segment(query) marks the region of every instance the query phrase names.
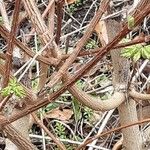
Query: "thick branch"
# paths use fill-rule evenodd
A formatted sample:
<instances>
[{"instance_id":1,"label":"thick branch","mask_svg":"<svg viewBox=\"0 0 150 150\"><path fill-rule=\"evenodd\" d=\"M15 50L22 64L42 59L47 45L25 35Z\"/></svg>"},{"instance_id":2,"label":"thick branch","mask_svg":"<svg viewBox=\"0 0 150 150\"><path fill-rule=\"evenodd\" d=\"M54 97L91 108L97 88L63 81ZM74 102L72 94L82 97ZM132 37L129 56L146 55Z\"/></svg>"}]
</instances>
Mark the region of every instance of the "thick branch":
<instances>
[{"instance_id":1,"label":"thick branch","mask_svg":"<svg viewBox=\"0 0 150 150\"><path fill-rule=\"evenodd\" d=\"M57 26L56 35L56 39L55 40L57 45L59 45L60 41L61 31L62 24L63 12L63 5L65 1L63 0L61 0L57 2L57 8L56 12L57 16Z\"/></svg>"},{"instance_id":2,"label":"thick branch","mask_svg":"<svg viewBox=\"0 0 150 150\"><path fill-rule=\"evenodd\" d=\"M87 43L86 42L95 28L95 27L102 16L107 9L109 5L109 1L111 0L103 0L101 3L100 7L93 19L91 20L90 24L87 28L84 35L83 36L79 41L76 46L76 47L73 52L65 62L56 74L54 78L50 81L49 85L54 86L62 77L71 65L76 59L83 46Z\"/></svg>"},{"instance_id":3,"label":"thick branch","mask_svg":"<svg viewBox=\"0 0 150 150\"><path fill-rule=\"evenodd\" d=\"M54 9L52 8L55 2L54 1L56 0L50 0L49 4L47 6L42 15L42 18L45 18L49 11L50 13L51 9ZM31 39L32 35L33 33L34 35L35 30L36 29L32 28L31 33L30 31L28 38L27 36L26 41L29 41Z\"/></svg>"},{"instance_id":4,"label":"thick branch","mask_svg":"<svg viewBox=\"0 0 150 150\"><path fill-rule=\"evenodd\" d=\"M50 33L42 18L42 16L35 3L33 0L25 0L23 1L25 9L27 12L32 22L32 25L33 23L35 29L36 29L39 36L44 46L45 45L49 42L49 40L52 38ZM55 58L59 58L60 57L60 53L59 51L55 51L57 50L50 47L52 46L49 46L49 50L50 49L52 54Z\"/></svg>"},{"instance_id":5,"label":"thick branch","mask_svg":"<svg viewBox=\"0 0 150 150\"><path fill-rule=\"evenodd\" d=\"M146 94L140 93L133 89L129 92L129 96L131 96L131 97L136 99L139 100L150 100L150 94Z\"/></svg>"},{"instance_id":6,"label":"thick branch","mask_svg":"<svg viewBox=\"0 0 150 150\"><path fill-rule=\"evenodd\" d=\"M21 133L20 133L11 125L6 125L3 130L4 130L4 131L7 135L8 138L21 150L39 150L35 147L37 146L35 146L28 140L21 135Z\"/></svg>"},{"instance_id":7,"label":"thick branch","mask_svg":"<svg viewBox=\"0 0 150 150\"><path fill-rule=\"evenodd\" d=\"M3 81L3 87L6 87L8 85L10 73L12 68L12 59L13 55L14 39L15 35L17 31L17 24L19 16L19 12L20 8L21 0L16 0L15 2L15 6L14 11L13 18L11 31L8 38L8 43L9 41L6 53L6 58L7 58L5 67L5 69L6 67L5 74Z\"/></svg>"},{"instance_id":8,"label":"thick branch","mask_svg":"<svg viewBox=\"0 0 150 150\"><path fill-rule=\"evenodd\" d=\"M15 38L15 41L14 42L16 45L17 46L27 54L31 57L34 57L35 53L29 48L21 42ZM49 58L51 59L41 56L40 54L37 58L36 56L36 60L37 60L49 65L54 65L54 66L58 65L59 62L58 62L56 58ZM8 37L10 33L9 32L4 26L0 25L0 33L4 39L5 38L7 41L8 39Z\"/></svg>"},{"instance_id":9,"label":"thick branch","mask_svg":"<svg viewBox=\"0 0 150 150\"><path fill-rule=\"evenodd\" d=\"M98 98L95 98L91 96L90 95L85 93L84 91L80 90L75 86L74 85L67 89L71 92L72 95L76 97L78 101L82 103L84 105L97 111L105 111L110 110L114 108L117 108L121 103L125 101L125 94L122 92L113 92L115 93L111 96L112 97L106 100L102 100Z\"/></svg>"}]
</instances>

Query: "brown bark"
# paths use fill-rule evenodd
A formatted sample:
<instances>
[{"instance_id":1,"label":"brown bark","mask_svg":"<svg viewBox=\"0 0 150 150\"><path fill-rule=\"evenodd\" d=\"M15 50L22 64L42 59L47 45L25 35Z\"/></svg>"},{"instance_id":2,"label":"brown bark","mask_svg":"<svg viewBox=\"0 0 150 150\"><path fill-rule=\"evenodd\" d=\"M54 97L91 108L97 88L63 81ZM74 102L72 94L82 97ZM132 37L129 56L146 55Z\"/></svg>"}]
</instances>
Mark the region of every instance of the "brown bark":
<instances>
[{"instance_id":1,"label":"brown bark","mask_svg":"<svg viewBox=\"0 0 150 150\"><path fill-rule=\"evenodd\" d=\"M120 56L120 53L121 49L117 49L112 51L111 50L111 55L113 66L113 83L114 87L123 85L125 88L126 90L128 81L129 75L129 69L130 65L127 59L124 58ZM135 149L137 150L141 150L142 148L142 141L138 125L125 129L122 130L123 136L123 147L127 150ZM133 100L126 97L126 102L125 102L118 107L119 111L120 122L122 126L123 125L129 123L134 123L132 122L138 121L136 108L136 104ZM108 37L108 41L112 40L112 38L114 38L121 28L119 25L119 23L114 21L108 21L106 22L106 26Z\"/></svg>"},{"instance_id":2,"label":"brown bark","mask_svg":"<svg viewBox=\"0 0 150 150\"><path fill-rule=\"evenodd\" d=\"M28 47L20 41L15 38L15 41L14 42L16 45L18 47L22 50L28 55L31 57L34 57L35 53ZM56 58L51 57L50 59L40 55L35 59L42 62L48 65L50 65L57 66L59 62L58 61ZM3 37L7 40L9 39L7 37L9 36L9 32L5 27L1 25L0 28L0 32Z\"/></svg>"},{"instance_id":3,"label":"brown bark","mask_svg":"<svg viewBox=\"0 0 150 150\"><path fill-rule=\"evenodd\" d=\"M109 5L109 1L111 0L104 0L100 2L102 3L101 4L100 7L91 21L89 26L87 28L83 36L77 43L76 47L73 52L68 58L60 68L56 74L55 74L54 78L50 81L49 85L54 86L65 74L71 65L76 59L79 53L82 49L83 47L86 43L88 39L91 35L95 27L99 20L107 9Z\"/></svg>"},{"instance_id":4,"label":"brown bark","mask_svg":"<svg viewBox=\"0 0 150 150\"><path fill-rule=\"evenodd\" d=\"M11 125L8 125L4 127L4 130L7 135L8 138L17 146L18 150L38 150L30 141L23 137L23 135L19 132ZM9 150L14 150L13 147L9 147Z\"/></svg>"},{"instance_id":5,"label":"brown bark","mask_svg":"<svg viewBox=\"0 0 150 150\"><path fill-rule=\"evenodd\" d=\"M43 45L47 45L44 43L48 43L50 39L54 38L50 35L52 35L46 25L43 19L42 18L42 14L41 16L39 9L38 11L38 7L37 7L35 2L32 0L24 0L23 2L25 9L29 16L31 21L32 21L32 23L36 30L40 38ZM60 51L56 51L56 49L53 49L52 45L50 45L49 47L48 45L47 51L51 53L50 55L56 58L58 58L58 62L59 61L61 60L59 59L61 54ZM49 50L50 48L50 52Z\"/></svg>"},{"instance_id":6,"label":"brown bark","mask_svg":"<svg viewBox=\"0 0 150 150\"><path fill-rule=\"evenodd\" d=\"M137 150L142 150L142 140L138 125L128 128L124 129L122 129L123 137L123 146L125 149L126 150L136 149ZM119 114L121 126L122 125L129 123L132 123L138 120L137 115L136 105L135 101L134 101L131 99L125 103L122 104L119 108Z\"/></svg>"},{"instance_id":7,"label":"brown bark","mask_svg":"<svg viewBox=\"0 0 150 150\"><path fill-rule=\"evenodd\" d=\"M9 78L12 67L13 50L14 46L14 39L16 35L18 23L19 14L21 3L21 1L20 0L16 0L15 3L15 5L13 17L12 26L8 39L9 43L8 41L8 45L6 53L6 59L7 57L5 67L6 68L5 73L6 73L3 80L3 87L6 87L7 86L9 82Z\"/></svg>"}]
</instances>

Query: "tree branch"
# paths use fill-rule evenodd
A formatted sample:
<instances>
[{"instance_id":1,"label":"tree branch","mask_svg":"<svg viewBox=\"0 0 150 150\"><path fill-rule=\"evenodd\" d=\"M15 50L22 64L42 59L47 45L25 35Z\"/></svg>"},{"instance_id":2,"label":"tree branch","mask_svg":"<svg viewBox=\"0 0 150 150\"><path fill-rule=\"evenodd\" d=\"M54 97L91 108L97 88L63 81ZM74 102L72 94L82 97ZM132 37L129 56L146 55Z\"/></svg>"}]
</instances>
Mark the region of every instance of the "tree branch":
<instances>
[{"instance_id":1,"label":"tree branch","mask_svg":"<svg viewBox=\"0 0 150 150\"><path fill-rule=\"evenodd\" d=\"M1 125L5 125L10 123L34 111L35 111L40 108L48 104L53 101L65 91L72 85L85 73L97 62L109 51L110 51L111 47L115 46L124 36L128 34L131 30L128 29L128 27L127 22L126 24L120 33L115 37L113 41L107 44L103 49L103 51L101 51L89 62L84 66L80 72L71 78L71 79L64 83L63 87L62 87L57 91L48 96L48 97L41 100L41 99L34 104L31 105L26 107L26 108L19 113L13 115L9 118L5 118L1 119L0 123ZM137 24L141 23L142 19L150 13L150 4L148 4L143 10L143 7L140 7L141 12L137 14L136 13L134 17L135 19L135 25L139 25Z\"/></svg>"},{"instance_id":2,"label":"tree branch","mask_svg":"<svg viewBox=\"0 0 150 150\"><path fill-rule=\"evenodd\" d=\"M35 147L37 146L35 146L28 140L21 135L21 133L20 133L11 125L6 125L3 129L3 130L7 135L7 136L19 149L24 150L39 150Z\"/></svg>"},{"instance_id":3,"label":"tree branch","mask_svg":"<svg viewBox=\"0 0 150 150\"><path fill-rule=\"evenodd\" d=\"M57 147L58 147L62 150L66 150L65 145L62 143L57 139L56 138L48 129L40 120L40 118L39 120L35 113L32 113L32 115L37 124L45 131L52 140L56 143Z\"/></svg>"},{"instance_id":4,"label":"tree branch","mask_svg":"<svg viewBox=\"0 0 150 150\"><path fill-rule=\"evenodd\" d=\"M61 67L60 67L59 71L55 74L54 78L49 82L50 88L56 84L62 77L68 69L70 66L76 59L83 46L87 43L86 42L95 28L96 25L104 13L107 9L109 5L109 1L111 0L103 0L101 3L100 7L93 19L91 20L90 24L87 28L83 36L79 41L76 46L76 47L73 52Z\"/></svg>"},{"instance_id":5,"label":"tree branch","mask_svg":"<svg viewBox=\"0 0 150 150\"><path fill-rule=\"evenodd\" d=\"M96 140L96 139L111 133L114 132L119 131L126 128L133 126L138 125L145 123L150 122L150 118L148 118L146 119L132 123L131 124L123 125L117 128L109 130L109 131L104 132L100 134L98 134L93 137L91 137L88 139L75 150L80 150L88 144L95 140Z\"/></svg>"},{"instance_id":6,"label":"tree branch","mask_svg":"<svg viewBox=\"0 0 150 150\"><path fill-rule=\"evenodd\" d=\"M34 1L32 0L24 0L23 2L25 9L27 12L30 18L32 23L36 29L39 36L43 45L46 45L52 37L51 38L51 34L50 34L48 29L44 22L44 19L43 21L42 16L39 11ZM52 56L56 58L60 58L61 54L60 51L56 51L56 49L53 49L50 45L48 49L47 49L48 51L51 50ZM60 61L60 60L61 59L57 60Z\"/></svg>"},{"instance_id":7,"label":"tree branch","mask_svg":"<svg viewBox=\"0 0 150 150\"><path fill-rule=\"evenodd\" d=\"M17 31L17 24L19 16L19 12L20 8L21 0L16 0L15 3L15 5L13 17L12 26L10 34L9 34L7 42L9 42L8 45L6 53L6 59L7 57L5 68L6 68L5 73L5 75L3 81L3 87L6 87L8 85L10 73L12 68L12 60L13 54L14 42L14 38Z\"/></svg>"},{"instance_id":8,"label":"tree branch","mask_svg":"<svg viewBox=\"0 0 150 150\"><path fill-rule=\"evenodd\" d=\"M129 96L131 96L131 97L136 99L139 100L150 100L150 94L145 94L137 92L135 89L131 89L130 93L129 91Z\"/></svg>"},{"instance_id":9,"label":"tree branch","mask_svg":"<svg viewBox=\"0 0 150 150\"><path fill-rule=\"evenodd\" d=\"M40 56L36 57L36 61L37 60L49 65L57 66L59 62L58 61L56 58L52 58L52 56L50 59L48 58L43 57L45 56L39 55ZM17 39L15 38L14 42L16 45L17 46L21 49L27 54L31 57L34 57L35 53L29 48ZM7 40L8 40L8 37L10 33L9 32L4 26L0 25L0 33L2 36L3 37Z\"/></svg>"}]
</instances>

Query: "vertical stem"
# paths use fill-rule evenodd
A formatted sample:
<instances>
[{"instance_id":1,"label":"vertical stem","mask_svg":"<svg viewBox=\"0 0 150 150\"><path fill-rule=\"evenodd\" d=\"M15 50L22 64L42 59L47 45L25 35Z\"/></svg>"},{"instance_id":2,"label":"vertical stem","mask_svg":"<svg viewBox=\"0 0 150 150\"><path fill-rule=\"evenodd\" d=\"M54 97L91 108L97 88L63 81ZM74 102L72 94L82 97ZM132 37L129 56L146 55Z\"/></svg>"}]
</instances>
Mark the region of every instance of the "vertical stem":
<instances>
[{"instance_id":1,"label":"vertical stem","mask_svg":"<svg viewBox=\"0 0 150 150\"><path fill-rule=\"evenodd\" d=\"M55 40L57 45L59 45L60 41L61 31L62 24L63 12L63 8L64 0L60 0L62 1L58 1L57 6L57 11L56 9L57 17L57 27L56 36L56 40Z\"/></svg>"},{"instance_id":2,"label":"vertical stem","mask_svg":"<svg viewBox=\"0 0 150 150\"><path fill-rule=\"evenodd\" d=\"M113 66L113 84L115 88L118 88L123 85L127 90L127 86L129 75L129 71L130 65L128 60L120 56L121 49L116 49L112 51L111 50L111 55ZM139 126L137 125L122 130L123 136L123 147L125 147L125 150L129 150L133 149L140 150L142 149L141 145L142 146L141 142L142 140L140 135ZM138 121L135 101L134 101L128 97L127 96L126 102L122 104L118 107L119 111L120 121L121 125L123 125L131 123ZM108 41L112 40L121 29L119 23L113 20L110 20L106 22L106 26L108 37Z\"/></svg>"},{"instance_id":3,"label":"vertical stem","mask_svg":"<svg viewBox=\"0 0 150 150\"><path fill-rule=\"evenodd\" d=\"M5 66L6 68L6 76L4 76L3 85L3 87L6 87L8 85L10 74L10 72L12 68L12 59L13 55L14 41L15 35L17 31L17 24L19 16L19 12L20 8L21 0L16 0L15 3L15 5L13 17L12 26L10 34L8 38L8 45L6 53L6 59L7 57Z\"/></svg>"}]
</instances>

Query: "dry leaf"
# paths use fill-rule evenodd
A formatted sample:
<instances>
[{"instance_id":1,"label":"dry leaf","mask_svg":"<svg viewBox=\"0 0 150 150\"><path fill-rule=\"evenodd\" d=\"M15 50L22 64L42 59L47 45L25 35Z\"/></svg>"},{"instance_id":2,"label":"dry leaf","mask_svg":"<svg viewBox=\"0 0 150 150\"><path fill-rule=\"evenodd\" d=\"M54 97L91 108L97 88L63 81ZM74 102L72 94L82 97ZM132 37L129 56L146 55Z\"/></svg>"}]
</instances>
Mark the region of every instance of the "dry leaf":
<instances>
[{"instance_id":1,"label":"dry leaf","mask_svg":"<svg viewBox=\"0 0 150 150\"><path fill-rule=\"evenodd\" d=\"M65 121L70 119L73 114L73 111L70 109L66 109L60 110L59 108L55 108L57 109L54 109L46 113L45 117L48 118L52 118L50 119L54 118L52 119L58 119L62 121Z\"/></svg>"},{"instance_id":2,"label":"dry leaf","mask_svg":"<svg viewBox=\"0 0 150 150\"><path fill-rule=\"evenodd\" d=\"M67 0L68 5L69 4L71 4L77 1L75 0Z\"/></svg>"},{"instance_id":3,"label":"dry leaf","mask_svg":"<svg viewBox=\"0 0 150 150\"><path fill-rule=\"evenodd\" d=\"M106 28L105 23L104 21L99 21L95 28L96 34L97 32L98 37L100 40L103 46L107 44L108 42L107 32Z\"/></svg>"}]
</instances>

